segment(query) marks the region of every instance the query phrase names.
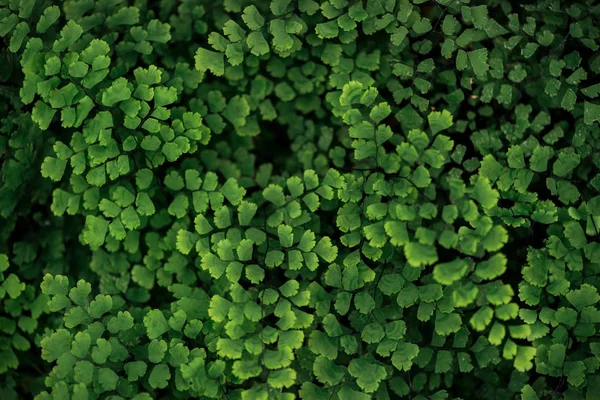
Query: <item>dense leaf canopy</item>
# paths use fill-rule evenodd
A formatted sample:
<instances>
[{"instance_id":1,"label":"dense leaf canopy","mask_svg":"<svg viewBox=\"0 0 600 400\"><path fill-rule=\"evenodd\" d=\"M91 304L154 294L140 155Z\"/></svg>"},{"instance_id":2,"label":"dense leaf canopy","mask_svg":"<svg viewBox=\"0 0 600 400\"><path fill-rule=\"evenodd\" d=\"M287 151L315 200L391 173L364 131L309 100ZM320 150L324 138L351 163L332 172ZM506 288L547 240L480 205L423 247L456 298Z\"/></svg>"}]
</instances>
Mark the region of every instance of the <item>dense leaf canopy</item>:
<instances>
[{"instance_id":1,"label":"dense leaf canopy","mask_svg":"<svg viewBox=\"0 0 600 400\"><path fill-rule=\"evenodd\" d=\"M600 52L600 4L592 0L167 0L0 0L0 399L72 400L226 399L253 400L484 399L489 400L598 399L600 395Z\"/></svg>"}]
</instances>

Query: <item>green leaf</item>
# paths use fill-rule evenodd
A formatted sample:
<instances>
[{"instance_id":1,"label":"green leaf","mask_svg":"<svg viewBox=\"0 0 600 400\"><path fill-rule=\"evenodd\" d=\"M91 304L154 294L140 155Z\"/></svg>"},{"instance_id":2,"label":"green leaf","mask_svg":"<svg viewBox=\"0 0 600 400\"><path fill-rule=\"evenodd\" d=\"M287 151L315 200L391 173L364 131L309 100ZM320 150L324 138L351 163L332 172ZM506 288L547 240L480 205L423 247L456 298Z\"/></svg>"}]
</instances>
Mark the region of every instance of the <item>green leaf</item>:
<instances>
[{"instance_id":1,"label":"green leaf","mask_svg":"<svg viewBox=\"0 0 600 400\"><path fill-rule=\"evenodd\" d=\"M71 76L77 78L83 78L88 73L89 67L86 63L79 61L77 61L69 65L68 69Z\"/></svg>"},{"instance_id":2,"label":"green leaf","mask_svg":"<svg viewBox=\"0 0 600 400\"><path fill-rule=\"evenodd\" d=\"M88 361L82 360L84 361L78 361L75 365L73 370L74 376L75 381L83 384L88 385L92 383L94 372L94 364Z\"/></svg>"},{"instance_id":3,"label":"green leaf","mask_svg":"<svg viewBox=\"0 0 600 400\"><path fill-rule=\"evenodd\" d=\"M275 350L265 350L263 357L263 360L265 367L272 370L287 367L290 365L294 357L293 352L291 348L286 347L286 348Z\"/></svg>"},{"instance_id":4,"label":"green leaf","mask_svg":"<svg viewBox=\"0 0 600 400\"><path fill-rule=\"evenodd\" d=\"M562 368L566 353L566 349L564 345L560 344L554 344L549 347L548 352L548 359L550 364L556 368Z\"/></svg>"},{"instance_id":5,"label":"green leaf","mask_svg":"<svg viewBox=\"0 0 600 400\"><path fill-rule=\"evenodd\" d=\"M430 113L428 116L428 120L431 132L434 136L438 133L451 127L453 123L453 118L449 111L445 110L439 112L435 111Z\"/></svg>"},{"instance_id":6,"label":"green leaf","mask_svg":"<svg viewBox=\"0 0 600 400\"><path fill-rule=\"evenodd\" d=\"M367 343L378 343L384 338L385 334L383 327L378 323L370 323L365 326L361 334L362 340Z\"/></svg>"},{"instance_id":7,"label":"green leaf","mask_svg":"<svg viewBox=\"0 0 600 400\"><path fill-rule=\"evenodd\" d=\"M522 400L539 400L539 397L530 385L525 385L522 389L521 391L522 395L521 394Z\"/></svg>"},{"instance_id":8,"label":"green leaf","mask_svg":"<svg viewBox=\"0 0 600 400\"><path fill-rule=\"evenodd\" d=\"M238 207L238 220L241 226L249 226L258 208L256 204L243 200L245 201L241 201Z\"/></svg>"},{"instance_id":9,"label":"green leaf","mask_svg":"<svg viewBox=\"0 0 600 400\"><path fill-rule=\"evenodd\" d=\"M93 361L97 364L104 364L107 360L111 353L112 349L110 342L102 338L96 339L96 345L92 349L92 357Z\"/></svg>"},{"instance_id":10,"label":"green leaf","mask_svg":"<svg viewBox=\"0 0 600 400\"><path fill-rule=\"evenodd\" d=\"M470 323L473 328L478 331L482 331L489 325L492 320L493 316L493 309L487 306L485 306L480 308L477 312L474 313L470 320Z\"/></svg>"},{"instance_id":11,"label":"green leaf","mask_svg":"<svg viewBox=\"0 0 600 400\"><path fill-rule=\"evenodd\" d=\"M17 275L11 274L3 280L2 287L4 289L11 299L17 299L26 288L26 284L20 281Z\"/></svg>"},{"instance_id":12,"label":"green leaf","mask_svg":"<svg viewBox=\"0 0 600 400\"><path fill-rule=\"evenodd\" d=\"M224 55L221 53L208 50L202 48L198 48L194 57L195 63L195 68L203 72L210 70L214 75L218 76L222 76L225 71Z\"/></svg>"},{"instance_id":13,"label":"green leaf","mask_svg":"<svg viewBox=\"0 0 600 400\"><path fill-rule=\"evenodd\" d=\"M112 317L109 321L107 328L112 333L116 333L130 329L134 326L134 319L128 311L119 311L116 317Z\"/></svg>"},{"instance_id":14,"label":"green leaf","mask_svg":"<svg viewBox=\"0 0 600 400\"><path fill-rule=\"evenodd\" d=\"M129 362L125 364L124 368L127 375L127 379L131 382L136 381L145 375L147 368L147 364L143 361L132 361L134 362Z\"/></svg>"},{"instance_id":15,"label":"green leaf","mask_svg":"<svg viewBox=\"0 0 600 400\"><path fill-rule=\"evenodd\" d=\"M124 101L130 98L132 93L125 78L119 78L112 83L110 87L105 90L102 95L102 104L108 107L112 107L116 103Z\"/></svg>"},{"instance_id":16,"label":"green leaf","mask_svg":"<svg viewBox=\"0 0 600 400\"><path fill-rule=\"evenodd\" d=\"M268 43L261 32L255 31L257 32L251 32L246 38L246 42L249 48L251 53L257 56L261 56L270 52L270 48Z\"/></svg>"},{"instance_id":17,"label":"green leaf","mask_svg":"<svg viewBox=\"0 0 600 400\"><path fill-rule=\"evenodd\" d=\"M419 355L419 347L412 343L403 342L399 342L393 354L391 359L392 363L398 370L403 371L408 371L412 368L413 360Z\"/></svg>"},{"instance_id":18,"label":"green leaf","mask_svg":"<svg viewBox=\"0 0 600 400\"><path fill-rule=\"evenodd\" d=\"M530 370L533 366L533 363L530 361L535 357L536 351L535 347L523 346L518 346L517 352L514 363L516 370L523 372Z\"/></svg>"},{"instance_id":19,"label":"green leaf","mask_svg":"<svg viewBox=\"0 0 600 400\"><path fill-rule=\"evenodd\" d=\"M111 296L107 295L102 295L100 294L95 297L95 300L91 301L89 311L90 315L94 318L98 319L104 314L108 312L112 309L113 303Z\"/></svg>"},{"instance_id":20,"label":"green leaf","mask_svg":"<svg viewBox=\"0 0 600 400\"><path fill-rule=\"evenodd\" d=\"M178 98L178 90L174 87L156 87L154 91L154 104L155 108L162 107L174 103Z\"/></svg>"},{"instance_id":21,"label":"green leaf","mask_svg":"<svg viewBox=\"0 0 600 400\"><path fill-rule=\"evenodd\" d=\"M92 247L98 247L104 244L109 224L109 222L102 218L91 215L87 215L85 222L85 228L83 232L83 238L85 242Z\"/></svg>"},{"instance_id":22,"label":"green leaf","mask_svg":"<svg viewBox=\"0 0 600 400\"><path fill-rule=\"evenodd\" d=\"M79 358L85 358L88 353L91 343L91 339L90 335L86 332L79 332L75 335L75 339L72 343L71 350L71 354Z\"/></svg>"},{"instance_id":23,"label":"green leaf","mask_svg":"<svg viewBox=\"0 0 600 400\"><path fill-rule=\"evenodd\" d=\"M577 310L582 311L585 307L593 305L597 303L600 299L600 295L598 295L596 288L588 284L583 284L580 289L574 290L566 294L567 299Z\"/></svg>"},{"instance_id":24,"label":"green leaf","mask_svg":"<svg viewBox=\"0 0 600 400\"><path fill-rule=\"evenodd\" d=\"M222 114L234 127L238 128L244 126L246 123L246 118L250 113L250 109L249 105L247 101L244 97L238 96L234 96L228 103L225 109Z\"/></svg>"},{"instance_id":25,"label":"green leaf","mask_svg":"<svg viewBox=\"0 0 600 400\"><path fill-rule=\"evenodd\" d=\"M495 190L492 187L489 180L485 177L479 176L472 190L471 196L481 204L484 209L490 209L496 205L498 201L499 197L499 193Z\"/></svg>"},{"instance_id":26,"label":"green leaf","mask_svg":"<svg viewBox=\"0 0 600 400\"><path fill-rule=\"evenodd\" d=\"M83 32L83 28L79 25L73 20L69 20L60 32L61 38L55 41L52 48L54 52L59 53L65 50L75 43L79 39Z\"/></svg>"},{"instance_id":27,"label":"green leaf","mask_svg":"<svg viewBox=\"0 0 600 400\"><path fill-rule=\"evenodd\" d=\"M507 154L508 158L507 159L509 167L517 169L525 168L525 163L523 154L523 150L521 146L515 145L517 146L512 146L508 149Z\"/></svg>"},{"instance_id":28,"label":"green leaf","mask_svg":"<svg viewBox=\"0 0 600 400\"><path fill-rule=\"evenodd\" d=\"M60 181L64 173L67 164L66 160L59 159L52 157L46 157L43 162L41 166L41 173L43 177L48 178L54 181Z\"/></svg>"},{"instance_id":29,"label":"green leaf","mask_svg":"<svg viewBox=\"0 0 600 400\"><path fill-rule=\"evenodd\" d=\"M370 294L370 293L363 291L355 295L354 299L354 303L358 311L362 314L368 314L372 310L373 310L375 306L375 302Z\"/></svg>"},{"instance_id":30,"label":"green leaf","mask_svg":"<svg viewBox=\"0 0 600 400\"><path fill-rule=\"evenodd\" d=\"M255 31L261 28L264 24L265 20L258 10L253 4L244 8L242 18L245 23L249 29Z\"/></svg>"},{"instance_id":31,"label":"green leaf","mask_svg":"<svg viewBox=\"0 0 600 400\"><path fill-rule=\"evenodd\" d=\"M532 155L530 159L530 167L532 171L539 172L545 172L547 169L547 165L550 159L554 154L553 148L546 146L541 146L535 148Z\"/></svg>"},{"instance_id":32,"label":"green leaf","mask_svg":"<svg viewBox=\"0 0 600 400\"><path fill-rule=\"evenodd\" d=\"M317 356L313 364L313 372L317 380L322 383L328 385L335 385L339 383L343 377L345 373L345 369L341 366L336 364L328 359L322 356Z\"/></svg>"},{"instance_id":33,"label":"green leaf","mask_svg":"<svg viewBox=\"0 0 600 400\"><path fill-rule=\"evenodd\" d=\"M587 240L584 231L579 222L575 221L569 221L564 224L564 232L565 236L569 241L572 246L576 248L583 248L587 244Z\"/></svg>"},{"instance_id":34,"label":"green leaf","mask_svg":"<svg viewBox=\"0 0 600 400\"><path fill-rule=\"evenodd\" d=\"M437 354L434 372L439 373L444 373L449 372L452 368L452 353L446 350L441 350L437 352Z\"/></svg>"},{"instance_id":35,"label":"green leaf","mask_svg":"<svg viewBox=\"0 0 600 400\"><path fill-rule=\"evenodd\" d=\"M329 237L322 237L319 241L314 248L314 252L318 254L321 258L330 263L334 261L337 257L338 251L337 247L333 245Z\"/></svg>"},{"instance_id":36,"label":"green leaf","mask_svg":"<svg viewBox=\"0 0 600 400\"><path fill-rule=\"evenodd\" d=\"M271 0L270 4L270 8L274 15L282 15L286 10L288 5L290 4L291 0Z\"/></svg>"},{"instance_id":37,"label":"green leaf","mask_svg":"<svg viewBox=\"0 0 600 400\"><path fill-rule=\"evenodd\" d=\"M363 358L352 359L347 370L355 379L359 387L367 393L372 393L377 390L381 381L386 378L387 374L385 368L377 363L372 363Z\"/></svg>"},{"instance_id":38,"label":"green leaf","mask_svg":"<svg viewBox=\"0 0 600 400\"><path fill-rule=\"evenodd\" d=\"M405 245L404 249L404 253L407 260L410 265L414 267L417 267L425 265L431 265L438 261L438 257L437 252L434 246L426 245L412 242Z\"/></svg>"},{"instance_id":39,"label":"green leaf","mask_svg":"<svg viewBox=\"0 0 600 400\"><path fill-rule=\"evenodd\" d=\"M325 333L318 331L313 331L310 335L308 343L310 350L317 355L321 355L329 360L333 360L337 357L338 351L337 341L328 337Z\"/></svg>"},{"instance_id":40,"label":"green leaf","mask_svg":"<svg viewBox=\"0 0 600 400\"><path fill-rule=\"evenodd\" d=\"M431 22L429 18L420 18L422 19L416 21L413 25L412 28L417 35L422 35L432 30L432 27Z\"/></svg>"},{"instance_id":41,"label":"green leaf","mask_svg":"<svg viewBox=\"0 0 600 400\"><path fill-rule=\"evenodd\" d=\"M489 69L488 60L488 50L484 48L480 49L467 52L467 55L473 69L474 73L478 76L484 76Z\"/></svg>"},{"instance_id":42,"label":"green leaf","mask_svg":"<svg viewBox=\"0 0 600 400\"><path fill-rule=\"evenodd\" d=\"M169 368L166 364L157 364L152 370L148 378L148 382L151 387L155 389L162 389L166 388L171 377L170 373Z\"/></svg>"},{"instance_id":43,"label":"green leaf","mask_svg":"<svg viewBox=\"0 0 600 400\"><path fill-rule=\"evenodd\" d=\"M564 372L570 384L575 387L582 385L585 381L585 377L586 367L583 361L575 361L573 362L565 362L564 367Z\"/></svg>"},{"instance_id":44,"label":"green leaf","mask_svg":"<svg viewBox=\"0 0 600 400\"><path fill-rule=\"evenodd\" d=\"M243 198L246 193L246 190L238 185L238 181L233 178L229 178L222 187L220 191L225 197L232 205L239 205Z\"/></svg>"},{"instance_id":45,"label":"green leaf","mask_svg":"<svg viewBox=\"0 0 600 400\"><path fill-rule=\"evenodd\" d=\"M53 5L45 8L43 13L40 17L36 26L36 31L39 33L44 33L57 21L60 16L60 9L57 5Z\"/></svg>"},{"instance_id":46,"label":"green leaf","mask_svg":"<svg viewBox=\"0 0 600 400\"><path fill-rule=\"evenodd\" d=\"M475 270L475 274L479 276L480 278L488 280L492 280L502 275L506 271L507 267L507 258L503 254L497 253L492 256L487 260L479 263Z\"/></svg>"},{"instance_id":47,"label":"green leaf","mask_svg":"<svg viewBox=\"0 0 600 400\"><path fill-rule=\"evenodd\" d=\"M49 362L52 362L56 360L61 356L66 353L70 350L71 342L71 335L67 330L63 329L58 329L50 335L45 337L41 340L40 345L42 349L41 358Z\"/></svg>"},{"instance_id":48,"label":"green leaf","mask_svg":"<svg viewBox=\"0 0 600 400\"><path fill-rule=\"evenodd\" d=\"M150 343L148 347L148 358L150 362L155 363L159 363L164 357L167 350L167 343L163 340L159 340L153 339Z\"/></svg>"},{"instance_id":49,"label":"green leaf","mask_svg":"<svg viewBox=\"0 0 600 400\"><path fill-rule=\"evenodd\" d=\"M451 334L459 331L462 325L462 321L459 315L455 313L448 313L436 312L435 325L435 332L442 336L447 336Z\"/></svg>"},{"instance_id":50,"label":"green leaf","mask_svg":"<svg viewBox=\"0 0 600 400\"><path fill-rule=\"evenodd\" d=\"M574 168L578 166L580 162L580 157L578 154L574 154L572 149L558 153L558 159L554 162L552 172L556 175L560 177L564 177L571 173L574 169Z\"/></svg>"},{"instance_id":51,"label":"green leaf","mask_svg":"<svg viewBox=\"0 0 600 400\"><path fill-rule=\"evenodd\" d=\"M595 122L599 122L600 120L600 105L595 104L590 102L584 101L584 123L588 125L592 125Z\"/></svg>"},{"instance_id":52,"label":"green leaf","mask_svg":"<svg viewBox=\"0 0 600 400\"><path fill-rule=\"evenodd\" d=\"M167 43L171 38L170 29L170 25L166 23L163 23L156 19L153 19L148 22L147 29L148 37L147 35L146 40L151 41L162 43Z\"/></svg>"},{"instance_id":53,"label":"green leaf","mask_svg":"<svg viewBox=\"0 0 600 400\"><path fill-rule=\"evenodd\" d=\"M5 254L1 254L0 252L0 272L3 272L7 270L9 266L9 262L8 258ZM52 279L52 275L47 274L43 277L45 282L47 277L51 279ZM68 279L66 283L68 286ZM41 284L44 285L44 283ZM43 285L42 288L43 290Z\"/></svg>"},{"instance_id":54,"label":"green leaf","mask_svg":"<svg viewBox=\"0 0 600 400\"><path fill-rule=\"evenodd\" d=\"M336 20L333 20L328 22L317 24L315 28L315 31L319 38L324 39L329 39L334 38L338 36L338 24Z\"/></svg>"},{"instance_id":55,"label":"green leaf","mask_svg":"<svg viewBox=\"0 0 600 400\"><path fill-rule=\"evenodd\" d=\"M285 368L280 370L274 371L270 371L267 379L267 383L272 387L276 389L287 388L291 387L295 384L297 375L296 371L290 368Z\"/></svg>"},{"instance_id":56,"label":"green leaf","mask_svg":"<svg viewBox=\"0 0 600 400\"><path fill-rule=\"evenodd\" d=\"M146 331L148 336L151 340L155 339L159 337L163 334L169 331L169 327L163 313L159 310L154 309L150 311L144 316L143 320Z\"/></svg>"},{"instance_id":57,"label":"green leaf","mask_svg":"<svg viewBox=\"0 0 600 400\"><path fill-rule=\"evenodd\" d=\"M273 184L272 184L263 190L263 197L268 201L276 206L280 207L285 204L285 198L281 187Z\"/></svg>"},{"instance_id":58,"label":"green leaf","mask_svg":"<svg viewBox=\"0 0 600 400\"><path fill-rule=\"evenodd\" d=\"M38 100L35 104L31 116L32 120L37 123L42 130L47 130L56 112L57 111L48 106L45 102Z\"/></svg>"},{"instance_id":59,"label":"green leaf","mask_svg":"<svg viewBox=\"0 0 600 400\"><path fill-rule=\"evenodd\" d=\"M281 19L275 19L269 22L269 30L273 37L272 44L274 49L278 52L286 52L290 50L293 46L294 42L291 36L287 33L286 26L285 22Z\"/></svg>"},{"instance_id":60,"label":"green leaf","mask_svg":"<svg viewBox=\"0 0 600 400\"><path fill-rule=\"evenodd\" d=\"M437 264L434 268L433 273L434 279L439 283L446 285L450 285L456 281L460 280L467 272L468 265L465 260L459 259L454 259L456 260L446 263Z\"/></svg>"}]
</instances>

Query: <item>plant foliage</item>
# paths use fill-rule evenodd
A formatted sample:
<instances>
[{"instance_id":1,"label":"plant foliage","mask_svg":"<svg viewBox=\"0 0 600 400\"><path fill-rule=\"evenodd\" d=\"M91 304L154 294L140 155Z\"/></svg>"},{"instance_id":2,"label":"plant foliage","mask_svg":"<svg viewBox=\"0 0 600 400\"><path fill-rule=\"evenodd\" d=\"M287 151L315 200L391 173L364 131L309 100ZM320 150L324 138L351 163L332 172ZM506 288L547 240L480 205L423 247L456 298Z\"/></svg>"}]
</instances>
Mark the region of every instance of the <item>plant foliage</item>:
<instances>
[{"instance_id":1,"label":"plant foliage","mask_svg":"<svg viewBox=\"0 0 600 400\"><path fill-rule=\"evenodd\" d=\"M180 0L0 0L0 398L45 400L130 399L351 400L384 399L597 399L600 392L600 55L600 5L591 0L513 2L505 0Z\"/></svg>"}]
</instances>

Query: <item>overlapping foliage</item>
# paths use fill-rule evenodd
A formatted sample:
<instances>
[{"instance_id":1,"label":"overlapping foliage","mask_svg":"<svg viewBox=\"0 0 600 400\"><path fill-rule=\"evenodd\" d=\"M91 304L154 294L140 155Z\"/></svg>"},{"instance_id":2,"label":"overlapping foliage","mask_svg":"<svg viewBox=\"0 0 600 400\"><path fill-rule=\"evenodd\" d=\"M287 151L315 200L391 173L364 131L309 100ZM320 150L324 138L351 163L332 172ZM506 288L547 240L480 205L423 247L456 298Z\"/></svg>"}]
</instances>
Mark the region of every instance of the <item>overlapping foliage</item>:
<instances>
[{"instance_id":1,"label":"overlapping foliage","mask_svg":"<svg viewBox=\"0 0 600 400\"><path fill-rule=\"evenodd\" d=\"M248 1L0 0L0 35L3 39L0 69L0 399L167 399L171 398L288 399L595 399L600 391L600 294L600 99L600 6L591 0L510 2L505 0L296 0Z\"/></svg>"}]
</instances>

